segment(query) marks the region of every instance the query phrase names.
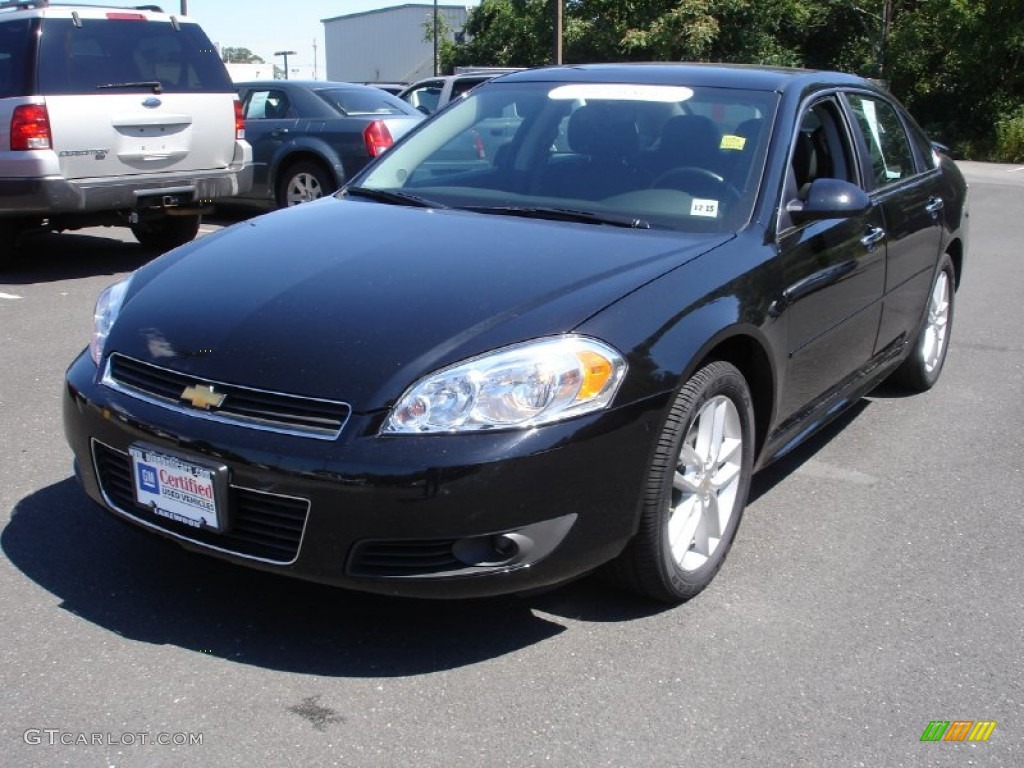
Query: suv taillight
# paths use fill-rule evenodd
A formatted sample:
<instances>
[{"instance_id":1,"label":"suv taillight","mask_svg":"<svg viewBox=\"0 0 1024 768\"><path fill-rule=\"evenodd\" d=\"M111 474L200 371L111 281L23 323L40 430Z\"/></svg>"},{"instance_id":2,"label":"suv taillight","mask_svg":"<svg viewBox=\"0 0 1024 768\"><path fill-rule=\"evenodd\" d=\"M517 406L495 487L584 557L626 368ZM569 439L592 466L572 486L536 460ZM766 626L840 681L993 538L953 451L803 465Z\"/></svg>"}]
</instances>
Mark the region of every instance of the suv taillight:
<instances>
[{"instance_id":1,"label":"suv taillight","mask_svg":"<svg viewBox=\"0 0 1024 768\"><path fill-rule=\"evenodd\" d=\"M52 138L47 109L44 105L28 104L17 106L13 112L11 120L10 150L15 151L46 149L52 148Z\"/></svg>"},{"instance_id":2,"label":"suv taillight","mask_svg":"<svg viewBox=\"0 0 1024 768\"><path fill-rule=\"evenodd\" d=\"M363 132L363 136L366 149L368 153L371 157L377 157L394 144L393 138L386 124L380 120L374 120L367 125Z\"/></svg>"},{"instance_id":3,"label":"suv taillight","mask_svg":"<svg viewBox=\"0 0 1024 768\"><path fill-rule=\"evenodd\" d=\"M243 109L240 100L236 99L234 101L235 126L236 132L236 140L240 140L245 139L245 121Z\"/></svg>"}]
</instances>

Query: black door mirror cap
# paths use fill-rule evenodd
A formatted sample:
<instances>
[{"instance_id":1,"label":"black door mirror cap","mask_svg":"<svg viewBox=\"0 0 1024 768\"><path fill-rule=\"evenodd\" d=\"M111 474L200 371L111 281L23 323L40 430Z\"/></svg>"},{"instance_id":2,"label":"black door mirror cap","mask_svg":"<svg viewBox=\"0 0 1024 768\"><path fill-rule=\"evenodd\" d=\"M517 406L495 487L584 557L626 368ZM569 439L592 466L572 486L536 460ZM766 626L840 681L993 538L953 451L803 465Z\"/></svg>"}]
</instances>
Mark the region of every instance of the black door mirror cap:
<instances>
[{"instance_id":1,"label":"black door mirror cap","mask_svg":"<svg viewBox=\"0 0 1024 768\"><path fill-rule=\"evenodd\" d=\"M797 224L811 221L835 218L848 218L862 213L868 210L872 204L870 197L859 187L847 181L831 178L820 178L813 181L808 187L805 200L797 199L791 201L786 205L792 221Z\"/></svg>"}]
</instances>

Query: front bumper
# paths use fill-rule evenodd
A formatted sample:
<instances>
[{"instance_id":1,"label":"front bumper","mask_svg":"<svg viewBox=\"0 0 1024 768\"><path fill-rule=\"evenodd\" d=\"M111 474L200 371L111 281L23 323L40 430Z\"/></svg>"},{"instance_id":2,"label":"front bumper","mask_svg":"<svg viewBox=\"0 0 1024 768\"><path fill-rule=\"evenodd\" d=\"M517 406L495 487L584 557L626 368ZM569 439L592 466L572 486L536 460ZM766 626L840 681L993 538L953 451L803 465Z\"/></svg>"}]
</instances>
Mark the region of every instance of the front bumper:
<instances>
[{"instance_id":1,"label":"front bumper","mask_svg":"<svg viewBox=\"0 0 1024 768\"><path fill-rule=\"evenodd\" d=\"M353 414L337 440L325 441L203 420L119 393L101 384L88 354L81 355L68 370L64 401L65 432L79 466L79 479L90 497L120 517L173 539L185 547L253 567L358 590L421 597L471 597L522 591L566 581L616 557L636 530L644 477L667 398L658 398L608 412L526 431L468 435L382 436L377 433L382 414ZM227 465L229 478L228 527L224 532L190 528L154 515L134 501L128 446L141 442L178 455Z\"/></svg>"}]
</instances>

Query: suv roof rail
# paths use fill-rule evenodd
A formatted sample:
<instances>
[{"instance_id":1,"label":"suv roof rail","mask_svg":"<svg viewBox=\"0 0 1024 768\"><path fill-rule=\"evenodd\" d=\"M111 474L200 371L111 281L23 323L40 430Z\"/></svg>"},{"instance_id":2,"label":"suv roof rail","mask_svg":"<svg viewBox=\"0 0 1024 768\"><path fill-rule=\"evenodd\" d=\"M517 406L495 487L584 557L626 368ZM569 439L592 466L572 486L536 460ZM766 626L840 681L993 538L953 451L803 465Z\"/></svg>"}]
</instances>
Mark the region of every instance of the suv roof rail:
<instances>
[{"instance_id":1,"label":"suv roof rail","mask_svg":"<svg viewBox=\"0 0 1024 768\"><path fill-rule=\"evenodd\" d=\"M3 0L0 4L0 10L22 10L44 8L50 7L51 5L64 6L71 6L86 7L90 6L105 7L120 7L118 6L107 6L107 4L101 2L93 3L62 3L64 2L51 3L50 0ZM155 12L156 13L165 13L160 6L153 4L146 5L126 6L135 10Z\"/></svg>"}]
</instances>

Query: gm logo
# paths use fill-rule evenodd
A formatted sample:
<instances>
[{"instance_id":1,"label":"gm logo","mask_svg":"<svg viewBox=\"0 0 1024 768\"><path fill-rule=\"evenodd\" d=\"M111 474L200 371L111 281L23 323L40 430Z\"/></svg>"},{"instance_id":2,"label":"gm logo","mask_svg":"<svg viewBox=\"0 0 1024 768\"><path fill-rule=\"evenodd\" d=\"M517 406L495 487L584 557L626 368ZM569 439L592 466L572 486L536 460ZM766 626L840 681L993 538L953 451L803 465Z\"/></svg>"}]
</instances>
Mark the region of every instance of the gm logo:
<instances>
[{"instance_id":1,"label":"gm logo","mask_svg":"<svg viewBox=\"0 0 1024 768\"><path fill-rule=\"evenodd\" d=\"M953 741L960 742L964 741L981 742L987 741L997 725L997 721L930 721L919 741Z\"/></svg>"},{"instance_id":2,"label":"gm logo","mask_svg":"<svg viewBox=\"0 0 1024 768\"><path fill-rule=\"evenodd\" d=\"M158 479L157 470L152 466L140 463L138 465L138 476L139 486L141 490L149 493L156 494L160 494L160 487Z\"/></svg>"}]
</instances>

